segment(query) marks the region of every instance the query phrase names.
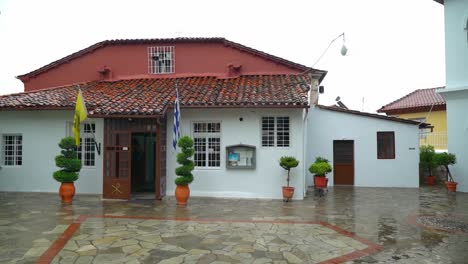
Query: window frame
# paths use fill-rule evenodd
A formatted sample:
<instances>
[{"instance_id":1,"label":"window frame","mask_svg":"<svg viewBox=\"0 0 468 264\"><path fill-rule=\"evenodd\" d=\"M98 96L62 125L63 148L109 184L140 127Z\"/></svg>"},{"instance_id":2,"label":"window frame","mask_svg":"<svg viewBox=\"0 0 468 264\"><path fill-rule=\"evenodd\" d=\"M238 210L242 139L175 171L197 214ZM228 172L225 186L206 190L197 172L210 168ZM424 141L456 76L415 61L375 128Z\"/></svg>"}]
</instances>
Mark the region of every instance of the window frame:
<instances>
[{"instance_id":1,"label":"window frame","mask_svg":"<svg viewBox=\"0 0 468 264\"><path fill-rule=\"evenodd\" d=\"M287 115L264 115L260 116L260 146L261 148L270 149L274 148L283 149L287 149L292 147L292 139L291 141L292 136L291 121L292 120L291 116ZM274 118L274 137L273 141L274 145L272 146L264 146L263 143L263 118ZM278 118L284 118L287 117L288 119L288 130L289 142L288 146L278 146L278 121L277 123Z\"/></svg>"},{"instance_id":2,"label":"window frame","mask_svg":"<svg viewBox=\"0 0 468 264\"><path fill-rule=\"evenodd\" d=\"M219 138L219 144L220 148L219 153L219 166L214 167L214 166L210 167L210 166L198 166L195 164L194 170L220 170L223 166L223 153L222 140L223 142L222 135L222 122L219 120L193 120L195 121L191 121L191 134L195 145L195 138L205 138L205 144L206 148L205 153L207 154L206 157L205 164L207 165L209 163L208 146L209 142L208 138ZM219 123L220 128L219 132L209 133L211 132L195 132L194 125L198 123ZM195 163L195 152L194 154L193 160ZM203 136L198 136L199 134Z\"/></svg>"},{"instance_id":3,"label":"window frame","mask_svg":"<svg viewBox=\"0 0 468 264\"><path fill-rule=\"evenodd\" d=\"M9 168L20 167L24 165L24 150L23 145L24 147L23 141L24 143L24 137L22 133L3 133L5 134L1 134L1 140L0 142L1 146L0 151L1 149L1 160L0 164L2 167ZM16 155L18 145L17 145L16 140L15 138L14 149L14 163L13 165L9 165L5 164L6 159L6 147L5 140L4 138L8 136L12 136L16 137L21 136L21 144L20 142L21 150L21 155ZM17 163L18 159L16 158L21 157L21 163L19 166Z\"/></svg>"},{"instance_id":4,"label":"window frame","mask_svg":"<svg viewBox=\"0 0 468 264\"><path fill-rule=\"evenodd\" d=\"M376 137L377 153L377 159L381 160L396 159L395 138L395 131L377 131ZM384 138L383 140L384 144L384 148L388 147L386 143L385 137L388 137L388 135L391 135L393 140L391 145L393 156L384 156L386 155L380 156L379 153L379 134L382 134Z\"/></svg>"},{"instance_id":5,"label":"window frame","mask_svg":"<svg viewBox=\"0 0 468 264\"><path fill-rule=\"evenodd\" d=\"M91 122L85 121L80 124L80 145L76 150L79 155L79 158L81 162L83 170L84 169L91 169L96 168L97 160L97 151L96 147L94 143L95 139L92 132L85 132L85 126L88 125L94 125L94 134L95 136L97 126L95 122ZM94 160L93 165L85 165L85 160L86 154L89 151L83 151L83 146L86 141L86 139L91 139L92 143L92 146L94 154ZM67 122L67 135L73 137L74 137L73 131L72 130L73 122ZM90 150L89 152L92 153Z\"/></svg>"},{"instance_id":6,"label":"window frame","mask_svg":"<svg viewBox=\"0 0 468 264\"><path fill-rule=\"evenodd\" d=\"M148 74L157 74L155 75L164 74L171 74L175 73L175 46L148 46L147 48L148 70ZM170 64L169 66L165 65L163 67L159 65L157 66L155 65L155 61L153 58L157 52L161 53L170 54L171 56L170 60ZM166 69L169 68L169 71L162 71L162 69ZM159 71L156 70L159 69Z\"/></svg>"}]
</instances>

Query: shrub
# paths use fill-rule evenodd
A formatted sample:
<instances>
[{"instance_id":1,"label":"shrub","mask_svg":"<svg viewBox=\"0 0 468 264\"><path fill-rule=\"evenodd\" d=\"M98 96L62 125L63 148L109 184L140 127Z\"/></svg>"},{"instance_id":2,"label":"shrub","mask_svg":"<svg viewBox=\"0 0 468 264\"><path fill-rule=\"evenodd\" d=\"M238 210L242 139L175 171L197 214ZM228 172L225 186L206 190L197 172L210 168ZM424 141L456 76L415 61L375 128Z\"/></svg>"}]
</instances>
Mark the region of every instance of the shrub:
<instances>
[{"instance_id":1,"label":"shrub","mask_svg":"<svg viewBox=\"0 0 468 264\"><path fill-rule=\"evenodd\" d=\"M309 171L317 176L325 177L326 174L331 172L332 170L332 168L327 159L321 157L317 157L315 162L309 167Z\"/></svg>"},{"instance_id":2,"label":"shrub","mask_svg":"<svg viewBox=\"0 0 468 264\"><path fill-rule=\"evenodd\" d=\"M77 157L75 141L72 137L65 137L58 144L61 149L61 155L55 156L55 162L57 167L61 168L61 169L53 173L53 178L59 182L64 183L73 182L77 180L79 176L78 173L81 169L81 161Z\"/></svg>"},{"instance_id":3,"label":"shrub","mask_svg":"<svg viewBox=\"0 0 468 264\"><path fill-rule=\"evenodd\" d=\"M435 156L435 163L440 166L443 166L446 172L446 176L448 180L452 182L454 181L450 171L449 169L449 165L453 165L456 164L456 158L455 154L449 153L443 152L445 153L437 153Z\"/></svg>"},{"instance_id":4,"label":"shrub","mask_svg":"<svg viewBox=\"0 0 468 264\"><path fill-rule=\"evenodd\" d=\"M287 185L289 188L290 176L290 170L293 168L298 166L299 162L295 157L289 156L284 156L282 157L281 157L279 162L281 167L286 170L287 170L288 174L287 175Z\"/></svg>"},{"instance_id":5,"label":"shrub","mask_svg":"<svg viewBox=\"0 0 468 264\"><path fill-rule=\"evenodd\" d=\"M438 165L435 157L436 155L434 148L435 147L428 145L430 146L421 146L420 149L420 167L427 172L429 176L432 175L432 170L436 168Z\"/></svg>"},{"instance_id":6,"label":"shrub","mask_svg":"<svg viewBox=\"0 0 468 264\"><path fill-rule=\"evenodd\" d=\"M179 139L177 145L181 148L181 152L177 154L177 162L182 166L175 168L175 172L178 176L175 180L175 185L188 185L193 181L193 177L192 172L194 168L194 162L190 159L194 153L193 144L193 140L188 136L184 136Z\"/></svg>"}]
</instances>

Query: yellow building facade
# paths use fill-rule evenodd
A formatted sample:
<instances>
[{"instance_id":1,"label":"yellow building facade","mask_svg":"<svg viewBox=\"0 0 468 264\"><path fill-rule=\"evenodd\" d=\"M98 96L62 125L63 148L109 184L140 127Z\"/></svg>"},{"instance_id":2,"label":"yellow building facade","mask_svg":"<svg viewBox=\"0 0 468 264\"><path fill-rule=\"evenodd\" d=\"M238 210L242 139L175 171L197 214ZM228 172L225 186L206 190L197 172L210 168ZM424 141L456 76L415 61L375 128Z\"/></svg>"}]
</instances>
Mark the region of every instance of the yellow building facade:
<instances>
[{"instance_id":1,"label":"yellow building facade","mask_svg":"<svg viewBox=\"0 0 468 264\"><path fill-rule=\"evenodd\" d=\"M445 99L436 91L444 87L438 87L440 88L423 89L419 89L382 107L376 112L388 114L387 115L406 119L415 120L428 123L433 127L432 130L420 130L420 145L432 145L438 151L447 151L447 129L446 106Z\"/></svg>"},{"instance_id":2,"label":"yellow building facade","mask_svg":"<svg viewBox=\"0 0 468 264\"><path fill-rule=\"evenodd\" d=\"M424 120L425 123L429 123L433 127L432 132L428 131L421 131L420 140L420 145L430 145L434 146L438 150L447 150L447 128L446 111L445 110L441 111L423 112L412 113L408 113L393 115L396 117L413 120Z\"/></svg>"}]
</instances>

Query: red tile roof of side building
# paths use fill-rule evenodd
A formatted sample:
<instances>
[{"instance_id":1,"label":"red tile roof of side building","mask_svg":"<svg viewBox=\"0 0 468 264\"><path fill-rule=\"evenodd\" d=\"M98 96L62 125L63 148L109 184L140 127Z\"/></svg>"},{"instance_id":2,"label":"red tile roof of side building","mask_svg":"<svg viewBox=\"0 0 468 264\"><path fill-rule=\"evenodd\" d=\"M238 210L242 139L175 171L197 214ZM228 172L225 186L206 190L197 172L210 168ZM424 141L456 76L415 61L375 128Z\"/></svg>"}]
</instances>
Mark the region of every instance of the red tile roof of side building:
<instances>
[{"instance_id":1,"label":"red tile roof of side building","mask_svg":"<svg viewBox=\"0 0 468 264\"><path fill-rule=\"evenodd\" d=\"M143 44L164 43L199 43L203 42L212 43L220 43L226 46L238 49L274 62L282 64L294 69L302 71L308 71L322 74L320 81L325 77L327 71L319 70L266 53L223 38L217 37L201 38L203 37L193 38L183 38L164 38L142 39L119 39L102 41L55 61L28 73L17 76L20 80L27 77L32 77L59 66L81 56L92 52L100 48L111 45Z\"/></svg>"},{"instance_id":2,"label":"red tile roof of side building","mask_svg":"<svg viewBox=\"0 0 468 264\"><path fill-rule=\"evenodd\" d=\"M164 115L168 107L172 107L175 97L175 84L179 88L181 108L277 108L304 108L309 107L308 100L308 94L311 78L309 74L301 75L257 75L241 76L236 78L222 79L208 76L204 77L169 78L153 79L134 79L114 81L95 81L79 84L89 111L90 115L96 117L140 116L144 117ZM78 84L60 87L0 96L0 111L33 110L74 110Z\"/></svg>"},{"instance_id":3,"label":"red tile roof of side building","mask_svg":"<svg viewBox=\"0 0 468 264\"><path fill-rule=\"evenodd\" d=\"M430 124L426 123L421 123L417 121L388 116L370 113L353 110L343 108L334 106L330 106L318 105L316 106L321 109L350 114L367 117L380 119L388 121L398 122L413 125L418 125L420 129L421 128L430 127Z\"/></svg>"},{"instance_id":4,"label":"red tile roof of side building","mask_svg":"<svg viewBox=\"0 0 468 264\"><path fill-rule=\"evenodd\" d=\"M422 112L426 112L432 109L433 111L444 110L446 109L446 103L444 98L436 91L445 87L439 87L437 88L423 89L419 89L412 92L384 106L377 110L378 113L395 114L411 113Z\"/></svg>"}]
</instances>

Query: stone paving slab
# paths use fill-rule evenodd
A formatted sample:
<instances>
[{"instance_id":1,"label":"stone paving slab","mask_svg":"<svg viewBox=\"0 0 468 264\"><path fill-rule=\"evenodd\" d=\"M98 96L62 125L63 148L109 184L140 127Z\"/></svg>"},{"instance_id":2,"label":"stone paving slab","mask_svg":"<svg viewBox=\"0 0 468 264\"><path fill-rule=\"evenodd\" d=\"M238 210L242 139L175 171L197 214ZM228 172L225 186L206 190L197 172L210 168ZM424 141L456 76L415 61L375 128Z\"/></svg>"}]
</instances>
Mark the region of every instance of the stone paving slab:
<instances>
[{"instance_id":1,"label":"stone paving slab","mask_svg":"<svg viewBox=\"0 0 468 264\"><path fill-rule=\"evenodd\" d=\"M196 263L200 264L211 263L251 263L255 264L274 263L322 263L336 261L345 256L342 260L350 260L379 250L380 247L328 223L312 222L272 221L253 221L175 220L153 219L146 217L121 217L120 216L83 217L75 224L80 226L72 233L65 232L62 236L67 240L59 240L46 252L40 247L33 247L33 249L45 252L39 261L47 262L51 259L53 264L69 263L159 263L163 264ZM60 251L54 253L54 247L64 246ZM40 239L37 243L50 243Z\"/></svg>"},{"instance_id":2,"label":"stone paving slab","mask_svg":"<svg viewBox=\"0 0 468 264\"><path fill-rule=\"evenodd\" d=\"M191 197L187 207L177 207L174 199L170 197L158 200L103 201L99 195L88 195L76 194L73 204L63 205L56 193L14 193L0 192L0 263L22 264L38 263L39 257L50 251L64 233L70 233L70 229L77 228L63 243L67 250L74 253L81 247L84 254L74 258L72 253L66 256L78 263L88 263L93 261L102 261L110 254L120 253L126 255L122 248L127 246L126 253L134 250L135 241L130 238L114 253L114 248L101 252L99 248L91 243L102 256L96 260L90 247L85 234L73 243L67 244L74 234L79 235L80 215L102 215L128 218L146 216L152 218L214 219L237 222L248 221L290 221L329 224L336 227L352 232L365 239L383 247L382 251L374 252L363 250L333 259L336 263L417 263L466 264L468 257L468 234L421 223L417 221L420 216L448 217L460 224L468 224L468 193L448 193L444 186L418 188L388 188L334 187L323 197L318 197L311 194L302 201L284 203L280 200L276 200ZM153 264L152 258L160 254L154 246L159 240L150 237L138 242L143 249L148 249L152 252L144 262ZM107 234L94 227L96 237L88 238L94 240L106 237L101 243L112 240L111 234ZM227 258L217 259L215 253L204 256L203 261L219 263L230 262ZM257 264L280 257L278 252L269 252L258 259ZM129 236L129 232L115 227L112 235ZM180 252L162 251L170 258L179 256ZM222 250L225 245L217 243L213 249ZM187 241L196 242L196 237L188 236ZM205 238L207 243L214 242L216 238ZM151 221L148 227L138 226L144 232L146 227L151 230ZM164 238L166 243L173 243L172 238ZM54 259L62 248L52 255ZM226 243L236 243L233 238ZM437 224L453 224L454 221ZM282 259L276 263L285 263Z\"/></svg>"}]
</instances>

